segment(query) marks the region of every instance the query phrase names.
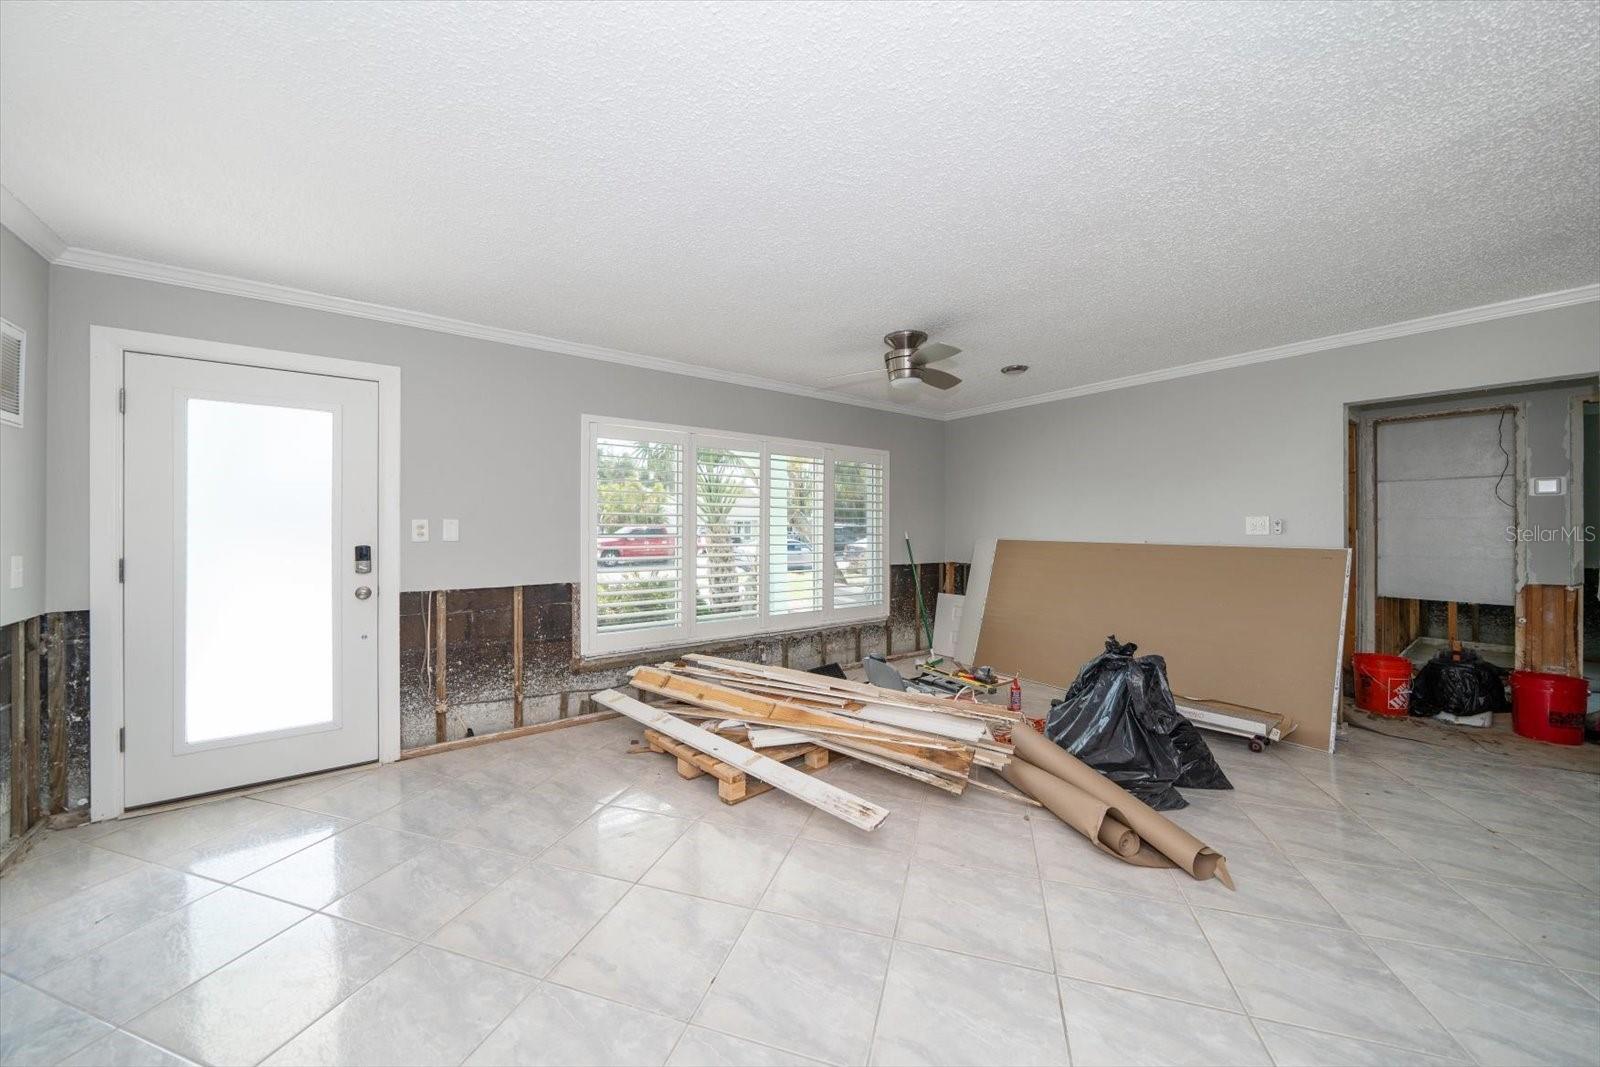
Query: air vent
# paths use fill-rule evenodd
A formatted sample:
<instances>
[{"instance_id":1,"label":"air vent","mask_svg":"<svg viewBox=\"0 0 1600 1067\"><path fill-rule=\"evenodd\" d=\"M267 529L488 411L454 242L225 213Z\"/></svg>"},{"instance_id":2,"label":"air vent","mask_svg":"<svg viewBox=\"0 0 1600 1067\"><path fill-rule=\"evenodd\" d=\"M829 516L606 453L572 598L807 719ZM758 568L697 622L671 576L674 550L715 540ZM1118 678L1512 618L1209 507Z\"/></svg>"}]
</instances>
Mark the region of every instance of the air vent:
<instances>
[{"instance_id":1,"label":"air vent","mask_svg":"<svg viewBox=\"0 0 1600 1067\"><path fill-rule=\"evenodd\" d=\"M0 423L19 427L23 425L23 404L25 373L25 331L0 318Z\"/></svg>"}]
</instances>

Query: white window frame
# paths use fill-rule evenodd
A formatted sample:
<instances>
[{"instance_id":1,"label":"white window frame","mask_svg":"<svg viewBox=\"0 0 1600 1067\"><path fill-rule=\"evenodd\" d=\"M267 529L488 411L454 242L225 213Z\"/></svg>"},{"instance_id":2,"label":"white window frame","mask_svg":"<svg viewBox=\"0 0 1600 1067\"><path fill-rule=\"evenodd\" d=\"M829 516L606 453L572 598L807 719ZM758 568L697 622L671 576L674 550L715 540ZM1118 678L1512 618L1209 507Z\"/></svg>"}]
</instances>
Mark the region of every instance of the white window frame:
<instances>
[{"instance_id":1,"label":"white window frame","mask_svg":"<svg viewBox=\"0 0 1600 1067\"><path fill-rule=\"evenodd\" d=\"M888 451L586 414L579 420L583 503L580 513L579 550L580 598L580 656L598 657L708 642L883 621L888 618L890 583L889 542L890 460ZM681 599L678 625L607 634L597 631L595 536L599 521L594 444L599 436L678 443L683 448L680 491ZM754 618L702 621L695 619L697 553L689 545L698 543L697 476L698 452L701 447L723 447L760 451L760 488L758 612ZM769 554L770 458L773 452L817 455L822 460L823 488L822 589L822 610L774 615L769 612ZM881 464L883 475L883 562L879 603L856 607L834 608L834 463L838 460Z\"/></svg>"},{"instance_id":2,"label":"white window frame","mask_svg":"<svg viewBox=\"0 0 1600 1067\"><path fill-rule=\"evenodd\" d=\"M28 354L27 331L8 320L0 318L0 333L13 337L17 340L19 348L18 377L17 387L18 391L17 411L14 415L8 412L0 411L0 424L20 428L24 428L27 405L27 376Z\"/></svg>"}]
</instances>

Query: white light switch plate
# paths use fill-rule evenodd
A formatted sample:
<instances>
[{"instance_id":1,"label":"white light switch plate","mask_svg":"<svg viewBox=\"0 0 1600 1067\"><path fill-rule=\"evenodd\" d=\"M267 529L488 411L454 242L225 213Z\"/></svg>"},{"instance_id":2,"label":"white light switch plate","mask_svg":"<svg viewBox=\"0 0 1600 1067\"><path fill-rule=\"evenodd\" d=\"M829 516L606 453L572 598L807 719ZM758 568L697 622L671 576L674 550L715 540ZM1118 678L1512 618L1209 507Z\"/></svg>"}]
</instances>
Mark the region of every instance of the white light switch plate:
<instances>
[{"instance_id":1,"label":"white light switch plate","mask_svg":"<svg viewBox=\"0 0 1600 1067\"><path fill-rule=\"evenodd\" d=\"M441 539L446 542L454 542L459 541L459 520L452 518L446 518L442 520Z\"/></svg>"},{"instance_id":2,"label":"white light switch plate","mask_svg":"<svg viewBox=\"0 0 1600 1067\"><path fill-rule=\"evenodd\" d=\"M1270 516L1246 516L1245 523L1245 534L1249 536L1265 536L1270 534Z\"/></svg>"},{"instance_id":3,"label":"white light switch plate","mask_svg":"<svg viewBox=\"0 0 1600 1067\"><path fill-rule=\"evenodd\" d=\"M429 519L412 519L411 524L411 537L413 542L426 542L430 540L430 530Z\"/></svg>"},{"instance_id":4,"label":"white light switch plate","mask_svg":"<svg viewBox=\"0 0 1600 1067\"><path fill-rule=\"evenodd\" d=\"M24 557L20 555L12 555L9 561L9 587L13 589L23 588L24 583Z\"/></svg>"}]
</instances>

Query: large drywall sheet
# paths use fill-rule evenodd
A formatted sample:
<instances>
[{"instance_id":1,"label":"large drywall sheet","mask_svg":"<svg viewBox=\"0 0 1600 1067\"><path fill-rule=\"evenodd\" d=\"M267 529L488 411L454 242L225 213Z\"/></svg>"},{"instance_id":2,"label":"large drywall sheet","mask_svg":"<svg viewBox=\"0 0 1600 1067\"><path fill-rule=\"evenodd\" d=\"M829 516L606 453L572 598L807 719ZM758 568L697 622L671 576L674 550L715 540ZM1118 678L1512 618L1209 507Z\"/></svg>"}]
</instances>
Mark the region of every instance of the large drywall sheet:
<instances>
[{"instance_id":1,"label":"large drywall sheet","mask_svg":"<svg viewBox=\"0 0 1600 1067\"><path fill-rule=\"evenodd\" d=\"M1379 596L1511 606L1515 598L1515 539L1507 533L1515 528L1518 479L1512 458L1516 450L1514 410L1379 422L1376 436L1377 544L1377 592Z\"/></svg>"},{"instance_id":2,"label":"large drywall sheet","mask_svg":"<svg viewBox=\"0 0 1600 1067\"><path fill-rule=\"evenodd\" d=\"M1181 696L1240 704L1288 716L1298 725L1293 742L1326 750L1332 743L1348 557L1345 549L1297 549L1001 540L997 546L984 609L976 660L1056 687L1068 687L1083 664L1102 651L1108 634L1138 644L1142 653L1165 656L1171 688Z\"/></svg>"}]
</instances>

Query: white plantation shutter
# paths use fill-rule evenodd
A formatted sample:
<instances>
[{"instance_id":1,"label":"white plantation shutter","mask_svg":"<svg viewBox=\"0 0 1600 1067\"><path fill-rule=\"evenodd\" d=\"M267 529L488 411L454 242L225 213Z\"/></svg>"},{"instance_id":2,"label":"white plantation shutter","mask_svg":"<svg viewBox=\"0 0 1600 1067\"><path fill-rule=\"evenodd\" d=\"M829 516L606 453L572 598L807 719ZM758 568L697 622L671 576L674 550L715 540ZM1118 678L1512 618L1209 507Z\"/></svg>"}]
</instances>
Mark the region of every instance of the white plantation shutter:
<instances>
[{"instance_id":1,"label":"white plantation shutter","mask_svg":"<svg viewBox=\"0 0 1600 1067\"><path fill-rule=\"evenodd\" d=\"M775 452L769 458L768 571L769 613L774 616L822 611L823 605L823 556L824 464L821 457Z\"/></svg>"},{"instance_id":2,"label":"white plantation shutter","mask_svg":"<svg viewBox=\"0 0 1600 1067\"><path fill-rule=\"evenodd\" d=\"M881 619L887 614L887 456L884 452L585 417L585 487L581 651L585 656L675 646L713 639Z\"/></svg>"},{"instance_id":3,"label":"white plantation shutter","mask_svg":"<svg viewBox=\"0 0 1600 1067\"><path fill-rule=\"evenodd\" d=\"M760 613L761 551L761 450L697 446L695 497L697 522L696 547L696 619L704 622L756 618Z\"/></svg>"},{"instance_id":4,"label":"white plantation shutter","mask_svg":"<svg viewBox=\"0 0 1600 1067\"><path fill-rule=\"evenodd\" d=\"M871 607L885 604L886 595L885 470L882 462L839 459L833 463L833 534L834 568L833 601L835 609Z\"/></svg>"},{"instance_id":5,"label":"white plantation shutter","mask_svg":"<svg viewBox=\"0 0 1600 1067\"><path fill-rule=\"evenodd\" d=\"M667 439L595 436L593 449L594 483L589 569L594 592L593 619L599 635L632 634L650 630L633 643L653 643L652 636L678 631L682 626L684 564L683 483L683 443Z\"/></svg>"},{"instance_id":6,"label":"white plantation shutter","mask_svg":"<svg viewBox=\"0 0 1600 1067\"><path fill-rule=\"evenodd\" d=\"M25 363L25 331L7 321L0 320L0 422L20 427L23 423L23 410Z\"/></svg>"}]
</instances>

